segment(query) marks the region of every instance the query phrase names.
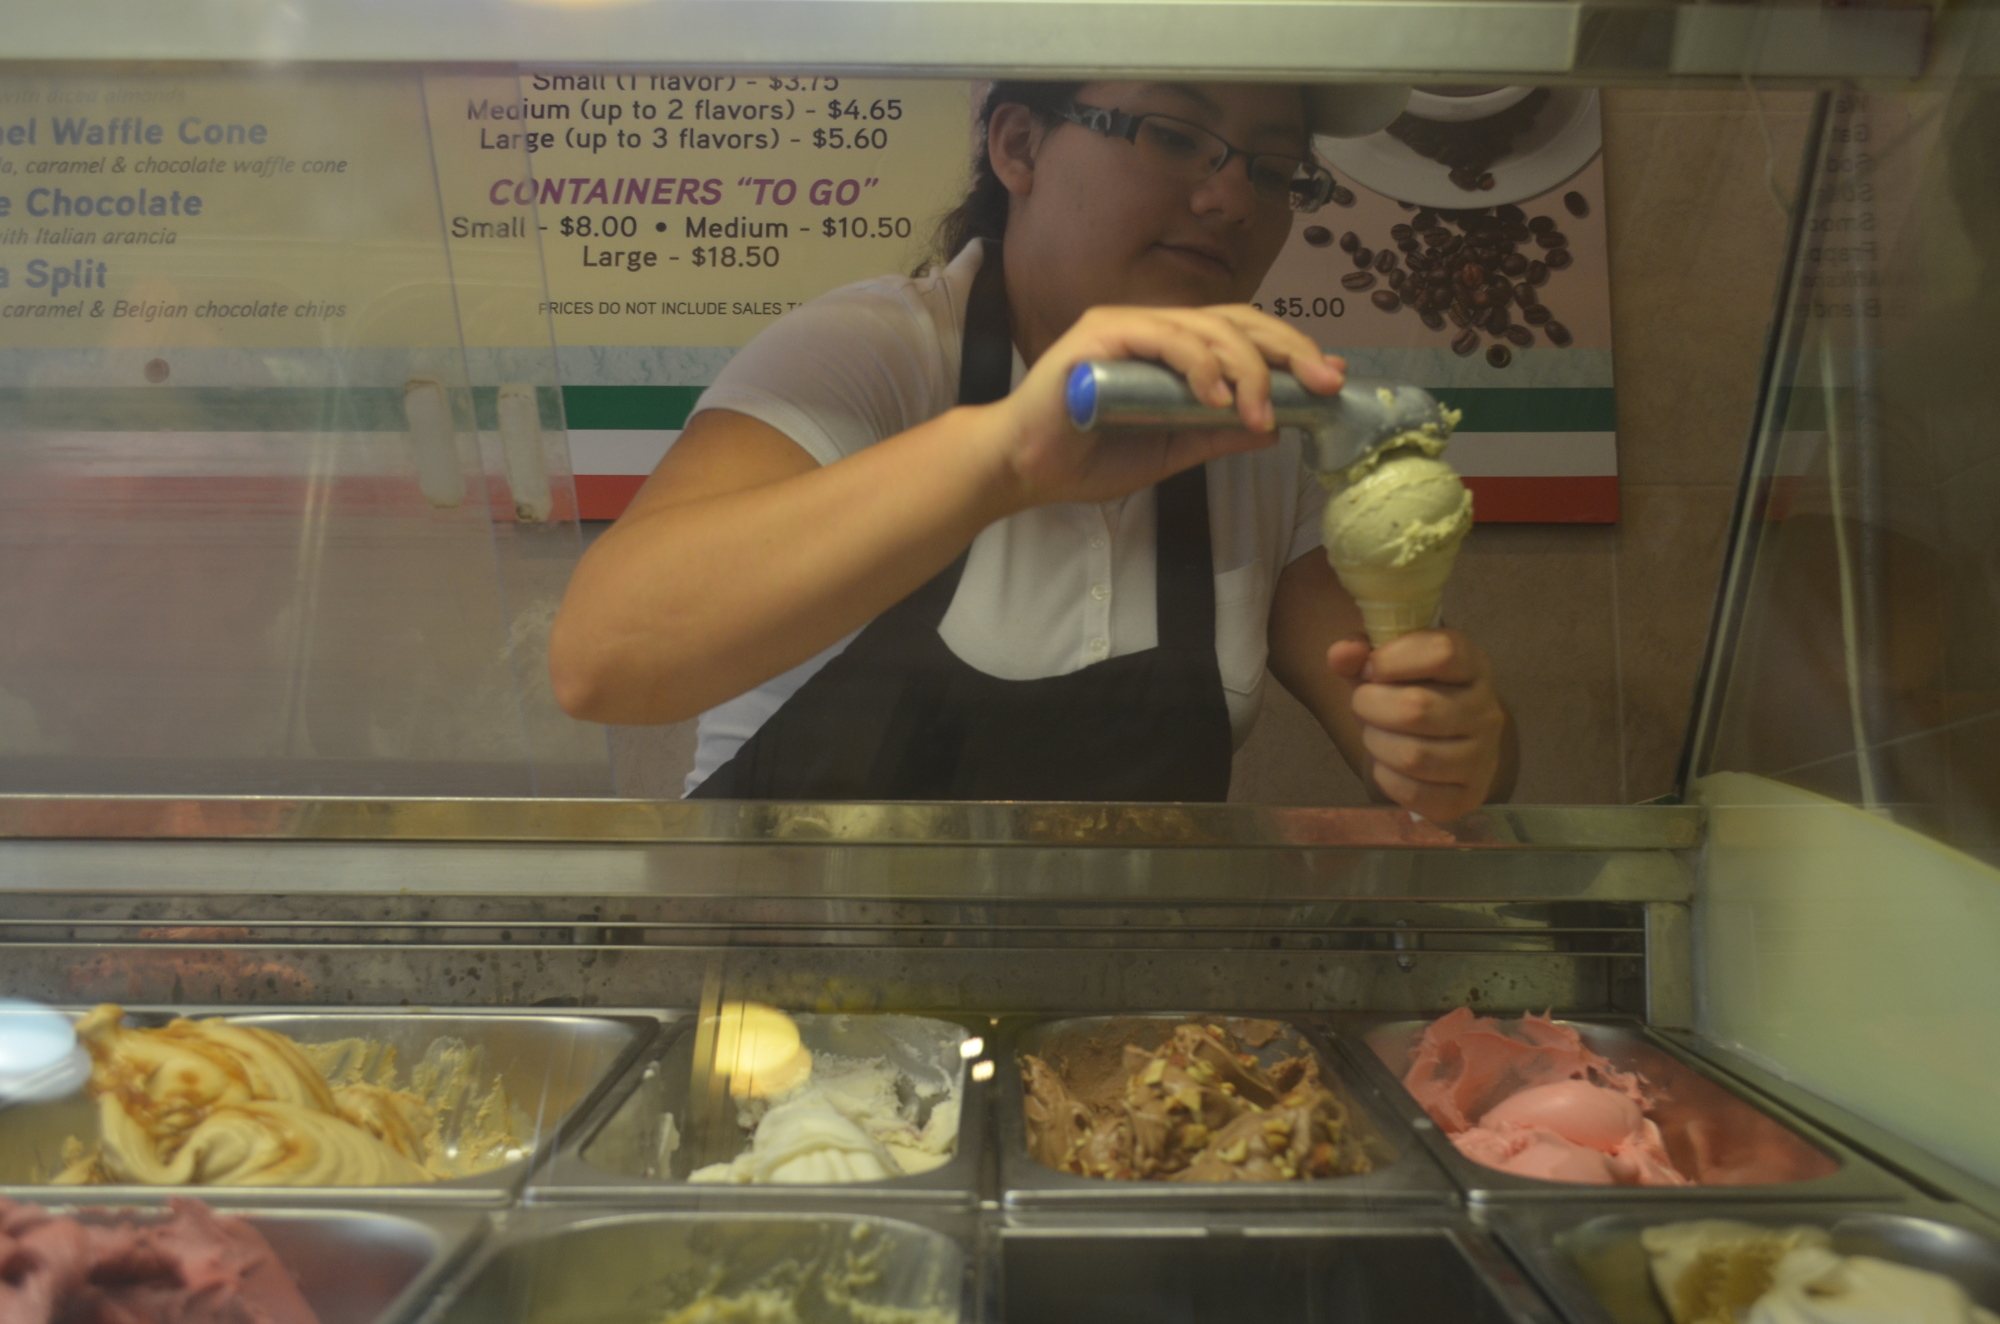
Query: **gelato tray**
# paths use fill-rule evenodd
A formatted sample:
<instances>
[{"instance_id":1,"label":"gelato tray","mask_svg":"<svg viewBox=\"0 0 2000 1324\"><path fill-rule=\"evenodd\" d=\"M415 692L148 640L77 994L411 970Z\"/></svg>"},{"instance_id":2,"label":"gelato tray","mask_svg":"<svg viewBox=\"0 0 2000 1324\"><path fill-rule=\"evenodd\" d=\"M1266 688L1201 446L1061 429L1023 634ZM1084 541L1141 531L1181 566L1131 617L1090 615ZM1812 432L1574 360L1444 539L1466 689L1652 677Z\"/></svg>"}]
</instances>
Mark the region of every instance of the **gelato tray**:
<instances>
[{"instance_id":1,"label":"gelato tray","mask_svg":"<svg viewBox=\"0 0 2000 1324\"><path fill-rule=\"evenodd\" d=\"M1556 1324L1558 1318L1489 1238L1453 1218L1387 1221L1380 1215L1327 1213L1305 1228L1162 1227L1123 1232L1096 1226L1008 1230L1000 1239L1000 1319L1007 1324L1238 1324L1242 1321L1337 1321L1341 1324Z\"/></svg>"},{"instance_id":2,"label":"gelato tray","mask_svg":"<svg viewBox=\"0 0 2000 1324\"><path fill-rule=\"evenodd\" d=\"M230 1015L230 1008L128 1010L108 1005L74 1012L79 1038L92 1057L90 1084L69 1099L0 1109L0 1193L43 1202L121 1203L174 1188L194 1193L227 1190L231 1201L295 1202L302 1196L354 1198L359 1191L419 1201L500 1203L519 1189L536 1155L548 1151L571 1118L659 1028L657 1016L483 1011L426 1012L389 1008L360 1011L282 1010Z\"/></svg>"},{"instance_id":3,"label":"gelato tray","mask_svg":"<svg viewBox=\"0 0 2000 1324\"><path fill-rule=\"evenodd\" d=\"M1438 1204L1453 1198L1450 1183L1420 1150L1392 1139L1382 1100L1373 1089L1346 1076L1319 1044L1295 1025L1268 1018L1151 1014L1084 1017L1016 1025L1001 1056L999 1116L1001 1176L1009 1208L1074 1206L1249 1208Z\"/></svg>"},{"instance_id":4,"label":"gelato tray","mask_svg":"<svg viewBox=\"0 0 2000 1324\"><path fill-rule=\"evenodd\" d=\"M1891 1211L1813 1203L1772 1205L1686 1205L1668 1211L1517 1205L1490 1210L1488 1224L1574 1324L1668 1324L1730 1318L1740 1321L1836 1320L1856 1324L1991 1324L2000 1306L2000 1246L1991 1227L1954 1207L1920 1204Z\"/></svg>"},{"instance_id":5,"label":"gelato tray","mask_svg":"<svg viewBox=\"0 0 2000 1324\"><path fill-rule=\"evenodd\" d=\"M708 1035L697 1018L687 1017L656 1045L644 1063L534 1180L536 1197L621 1202L658 1199L668 1189L684 1197L762 1200L812 1189L849 1198L968 1202L975 1198L989 1086L970 1080L971 1059L982 1055L984 1023L887 1013L789 1014L755 1004L727 1004ZM697 1057L705 1051L714 1070L697 1071ZM743 1069L732 1076L719 1058L735 1059ZM748 1059L754 1053L768 1059L755 1071Z\"/></svg>"},{"instance_id":6,"label":"gelato tray","mask_svg":"<svg viewBox=\"0 0 2000 1324\"><path fill-rule=\"evenodd\" d=\"M384 1324L407 1319L425 1304L486 1228L487 1215L470 1209L429 1208L391 1213L349 1208L223 1207L201 1199L157 1196L115 1208L70 1204L0 1203L0 1320L47 1318L51 1303L57 1319L255 1319L275 1324Z\"/></svg>"},{"instance_id":7,"label":"gelato tray","mask_svg":"<svg viewBox=\"0 0 2000 1324\"><path fill-rule=\"evenodd\" d=\"M785 1213L594 1213L546 1206L514 1215L443 1301L423 1317L424 1324L759 1324L955 1324L966 1314L970 1285L968 1258L957 1241L939 1232L886 1218Z\"/></svg>"},{"instance_id":8,"label":"gelato tray","mask_svg":"<svg viewBox=\"0 0 2000 1324\"><path fill-rule=\"evenodd\" d=\"M1344 1019L1342 1044L1357 1068L1370 1073L1409 1126L1467 1194L1479 1200L1607 1198L1658 1199L1910 1199L1913 1190L1821 1129L1773 1104L1753 1103L1637 1025L1481 1017L1463 1009L1433 1020Z\"/></svg>"}]
</instances>

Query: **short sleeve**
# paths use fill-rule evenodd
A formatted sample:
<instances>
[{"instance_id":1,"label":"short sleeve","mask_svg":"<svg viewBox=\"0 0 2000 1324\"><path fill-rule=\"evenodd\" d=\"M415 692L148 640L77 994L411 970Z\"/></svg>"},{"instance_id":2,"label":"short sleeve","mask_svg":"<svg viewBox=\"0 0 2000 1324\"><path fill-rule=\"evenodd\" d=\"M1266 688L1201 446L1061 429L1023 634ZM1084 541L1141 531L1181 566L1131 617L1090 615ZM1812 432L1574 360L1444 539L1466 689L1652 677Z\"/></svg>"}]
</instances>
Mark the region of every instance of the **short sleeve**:
<instances>
[{"instance_id":1,"label":"short sleeve","mask_svg":"<svg viewBox=\"0 0 2000 1324\"><path fill-rule=\"evenodd\" d=\"M1287 565L1322 545L1321 525L1328 494L1314 473L1301 464L1299 469L1298 488L1294 506L1294 523L1290 547L1285 560Z\"/></svg>"},{"instance_id":2,"label":"short sleeve","mask_svg":"<svg viewBox=\"0 0 2000 1324\"><path fill-rule=\"evenodd\" d=\"M960 331L953 319L952 292L941 277L880 279L833 291L782 316L732 358L695 405L695 410L726 409L754 417L791 438L821 464L829 464L936 416L950 406Z\"/></svg>"}]
</instances>

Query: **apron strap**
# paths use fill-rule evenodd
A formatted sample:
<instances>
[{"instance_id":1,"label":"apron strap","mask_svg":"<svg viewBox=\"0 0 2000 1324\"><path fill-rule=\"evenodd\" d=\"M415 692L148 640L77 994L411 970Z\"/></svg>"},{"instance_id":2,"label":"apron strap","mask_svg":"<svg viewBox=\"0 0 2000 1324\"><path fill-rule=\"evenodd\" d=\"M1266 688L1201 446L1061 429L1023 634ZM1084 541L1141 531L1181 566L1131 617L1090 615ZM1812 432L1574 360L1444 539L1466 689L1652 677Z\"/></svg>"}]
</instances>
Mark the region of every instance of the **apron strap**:
<instances>
[{"instance_id":1,"label":"apron strap","mask_svg":"<svg viewBox=\"0 0 2000 1324\"><path fill-rule=\"evenodd\" d=\"M1156 486L1156 633L1159 647L1213 657L1216 645L1214 586L1205 464L1172 476Z\"/></svg>"}]
</instances>

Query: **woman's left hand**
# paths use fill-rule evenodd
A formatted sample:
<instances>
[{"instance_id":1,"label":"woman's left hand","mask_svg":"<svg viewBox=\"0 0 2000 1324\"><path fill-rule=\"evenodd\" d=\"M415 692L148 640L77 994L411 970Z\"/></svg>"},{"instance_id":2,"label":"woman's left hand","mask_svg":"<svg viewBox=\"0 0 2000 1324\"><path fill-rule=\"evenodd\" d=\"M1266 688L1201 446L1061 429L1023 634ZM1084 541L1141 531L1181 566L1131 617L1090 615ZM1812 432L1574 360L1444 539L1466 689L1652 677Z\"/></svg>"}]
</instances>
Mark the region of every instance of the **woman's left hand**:
<instances>
[{"instance_id":1,"label":"woman's left hand","mask_svg":"<svg viewBox=\"0 0 2000 1324\"><path fill-rule=\"evenodd\" d=\"M1383 793L1398 804L1433 821L1448 821L1474 810L1494 796L1502 771L1512 772L1512 725L1495 690L1487 657L1466 635L1452 629L1419 630L1372 650L1365 636L1342 638L1327 651L1328 667L1354 684L1351 707L1362 728L1362 741L1370 760L1372 777Z\"/></svg>"}]
</instances>

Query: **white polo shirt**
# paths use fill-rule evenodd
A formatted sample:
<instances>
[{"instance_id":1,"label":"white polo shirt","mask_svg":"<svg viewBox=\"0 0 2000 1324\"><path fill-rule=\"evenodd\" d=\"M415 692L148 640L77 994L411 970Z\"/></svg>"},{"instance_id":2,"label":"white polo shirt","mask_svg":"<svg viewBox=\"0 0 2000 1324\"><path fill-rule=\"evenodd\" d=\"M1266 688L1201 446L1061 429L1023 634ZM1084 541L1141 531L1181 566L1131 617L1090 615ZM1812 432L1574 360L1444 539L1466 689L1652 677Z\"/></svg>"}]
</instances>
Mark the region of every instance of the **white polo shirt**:
<instances>
[{"instance_id":1,"label":"white polo shirt","mask_svg":"<svg viewBox=\"0 0 2000 1324\"><path fill-rule=\"evenodd\" d=\"M694 409L728 409L757 419L785 434L821 464L831 464L956 406L966 301L982 255L976 239L945 267L920 277L883 277L835 290L784 315L730 360ZM979 671L1021 681L1056 675L1155 646L1155 502L1151 489L1111 503L1040 506L997 522L978 535L940 634L956 656ZM1216 648L1235 744L1245 741L1260 708L1265 674L1267 621L1278 574L1291 560L1319 549L1324 490L1303 466L1299 438L1287 432L1276 447L1212 460L1207 466L1211 551L1215 570ZM701 716L690 792L716 770L793 694L852 639L852 634L814 658ZM1025 370L1017 350L1013 378L1017 386Z\"/></svg>"}]
</instances>

